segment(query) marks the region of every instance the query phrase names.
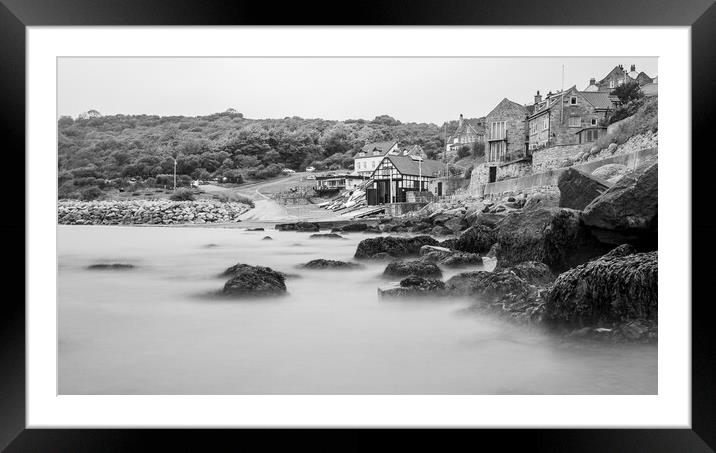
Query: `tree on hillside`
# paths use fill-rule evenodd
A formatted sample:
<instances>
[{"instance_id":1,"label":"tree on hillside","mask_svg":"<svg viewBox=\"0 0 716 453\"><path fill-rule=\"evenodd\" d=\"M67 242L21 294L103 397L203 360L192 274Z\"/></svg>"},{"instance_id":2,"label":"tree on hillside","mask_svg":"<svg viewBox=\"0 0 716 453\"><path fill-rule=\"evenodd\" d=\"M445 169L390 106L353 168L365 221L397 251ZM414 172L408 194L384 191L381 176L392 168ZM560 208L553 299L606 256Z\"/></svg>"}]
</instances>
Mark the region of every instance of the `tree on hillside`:
<instances>
[{"instance_id":1,"label":"tree on hillside","mask_svg":"<svg viewBox=\"0 0 716 453\"><path fill-rule=\"evenodd\" d=\"M612 93L619 98L620 102L624 105L628 104L629 102L643 97L643 94L637 82L629 82L621 85L614 89Z\"/></svg>"}]
</instances>

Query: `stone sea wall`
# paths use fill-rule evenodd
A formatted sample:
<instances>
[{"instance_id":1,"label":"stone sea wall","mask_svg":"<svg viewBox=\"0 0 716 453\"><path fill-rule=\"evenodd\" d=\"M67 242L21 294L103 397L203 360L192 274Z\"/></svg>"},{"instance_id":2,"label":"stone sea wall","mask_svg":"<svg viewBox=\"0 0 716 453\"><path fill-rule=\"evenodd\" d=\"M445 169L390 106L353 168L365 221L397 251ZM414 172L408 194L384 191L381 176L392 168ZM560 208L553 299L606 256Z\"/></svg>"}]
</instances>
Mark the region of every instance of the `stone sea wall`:
<instances>
[{"instance_id":1,"label":"stone sea wall","mask_svg":"<svg viewBox=\"0 0 716 453\"><path fill-rule=\"evenodd\" d=\"M141 224L193 224L238 222L240 215L250 209L248 205L236 202L222 202L207 200L185 201L150 200L102 201L92 201L60 200L58 204L58 224L73 225L118 225Z\"/></svg>"}]
</instances>

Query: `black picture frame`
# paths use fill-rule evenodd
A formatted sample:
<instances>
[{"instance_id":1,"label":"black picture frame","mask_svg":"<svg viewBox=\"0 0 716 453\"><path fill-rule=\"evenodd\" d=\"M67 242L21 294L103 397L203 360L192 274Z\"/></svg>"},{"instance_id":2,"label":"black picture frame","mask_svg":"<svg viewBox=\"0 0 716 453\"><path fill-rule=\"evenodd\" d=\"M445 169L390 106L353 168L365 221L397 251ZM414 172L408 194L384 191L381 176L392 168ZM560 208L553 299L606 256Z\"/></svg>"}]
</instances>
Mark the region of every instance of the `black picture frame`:
<instances>
[{"instance_id":1,"label":"black picture frame","mask_svg":"<svg viewBox=\"0 0 716 453\"><path fill-rule=\"evenodd\" d=\"M166 447L172 444L181 446L181 450L209 450L216 443L238 448L255 443L264 450L285 442L314 449L366 450L396 444L405 450L413 445L428 447L487 446L493 439L502 447L519 447L549 451L680 451L699 452L716 450L716 337L712 328L714 311L706 287L713 267L707 260L713 256L716 222L709 218L713 145L706 140L716 121L713 104L716 99L716 7L711 0L594 1L560 0L539 3L516 0L485 2L462 0L385 2L377 0L346 3L321 1L278 4L271 2L176 0L0 0L0 81L0 107L3 157L6 161L5 174L16 193L7 196L5 220L0 225L6 244L16 246L4 274L6 292L0 315L0 447L12 451L139 451L156 442ZM308 438L312 431L283 430L278 436L263 430L157 430L81 429L65 430L25 429L25 315L24 294L25 250L17 238L25 237L25 200L18 196L16 187L25 187L25 28L29 26L230 25L565 25L692 26L692 149L700 151L692 153L692 241L697 244L692 257L692 429L563 429L541 430L462 430L449 433L438 441L426 431L382 432L387 439L379 445L356 431L336 430ZM689 150L664 150L679 153L688 158ZM661 303L690 303L686 301L665 301ZM19 290L11 296L8 288Z\"/></svg>"}]
</instances>

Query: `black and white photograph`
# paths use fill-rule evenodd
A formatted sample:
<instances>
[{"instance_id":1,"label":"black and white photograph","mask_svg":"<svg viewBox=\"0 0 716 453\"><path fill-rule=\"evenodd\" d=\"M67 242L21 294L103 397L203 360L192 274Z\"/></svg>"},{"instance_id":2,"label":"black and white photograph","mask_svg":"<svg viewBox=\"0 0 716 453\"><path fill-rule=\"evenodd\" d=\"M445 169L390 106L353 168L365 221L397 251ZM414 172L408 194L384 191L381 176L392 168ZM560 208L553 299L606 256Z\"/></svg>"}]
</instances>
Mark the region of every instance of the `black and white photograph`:
<instances>
[{"instance_id":1,"label":"black and white photograph","mask_svg":"<svg viewBox=\"0 0 716 453\"><path fill-rule=\"evenodd\" d=\"M657 395L659 390L658 255L659 58L655 56L582 56L556 57L141 57L63 56L57 58L56 164L57 168L57 393L61 395Z\"/></svg>"}]
</instances>

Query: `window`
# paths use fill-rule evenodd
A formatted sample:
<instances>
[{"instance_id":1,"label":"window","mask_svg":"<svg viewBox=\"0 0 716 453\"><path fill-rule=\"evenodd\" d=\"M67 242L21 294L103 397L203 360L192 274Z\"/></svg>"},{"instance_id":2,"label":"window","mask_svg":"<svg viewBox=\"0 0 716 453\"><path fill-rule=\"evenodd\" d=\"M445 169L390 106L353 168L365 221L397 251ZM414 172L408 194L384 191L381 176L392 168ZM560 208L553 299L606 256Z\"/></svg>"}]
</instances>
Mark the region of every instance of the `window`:
<instances>
[{"instance_id":1,"label":"window","mask_svg":"<svg viewBox=\"0 0 716 453\"><path fill-rule=\"evenodd\" d=\"M614 81L612 80L610 80L609 84L609 88L614 88L615 86Z\"/></svg>"},{"instance_id":2,"label":"window","mask_svg":"<svg viewBox=\"0 0 716 453\"><path fill-rule=\"evenodd\" d=\"M581 126L581 117L570 117L569 120L569 127L577 127Z\"/></svg>"},{"instance_id":3,"label":"window","mask_svg":"<svg viewBox=\"0 0 716 453\"><path fill-rule=\"evenodd\" d=\"M577 98L573 96L570 99L570 105L577 105Z\"/></svg>"},{"instance_id":4,"label":"window","mask_svg":"<svg viewBox=\"0 0 716 453\"><path fill-rule=\"evenodd\" d=\"M590 121L591 125L597 125L597 120L596 118L592 118Z\"/></svg>"},{"instance_id":5,"label":"window","mask_svg":"<svg viewBox=\"0 0 716 453\"><path fill-rule=\"evenodd\" d=\"M497 161L504 156L505 152L505 145L506 145L504 141L496 141L490 143L490 148L488 157L489 161Z\"/></svg>"},{"instance_id":6,"label":"window","mask_svg":"<svg viewBox=\"0 0 716 453\"><path fill-rule=\"evenodd\" d=\"M546 115L542 118L542 131L548 130L549 126L549 117L550 116Z\"/></svg>"},{"instance_id":7,"label":"window","mask_svg":"<svg viewBox=\"0 0 716 453\"><path fill-rule=\"evenodd\" d=\"M494 140L498 140L506 138L506 124L505 120L500 122L492 122L490 130L490 138Z\"/></svg>"}]
</instances>

